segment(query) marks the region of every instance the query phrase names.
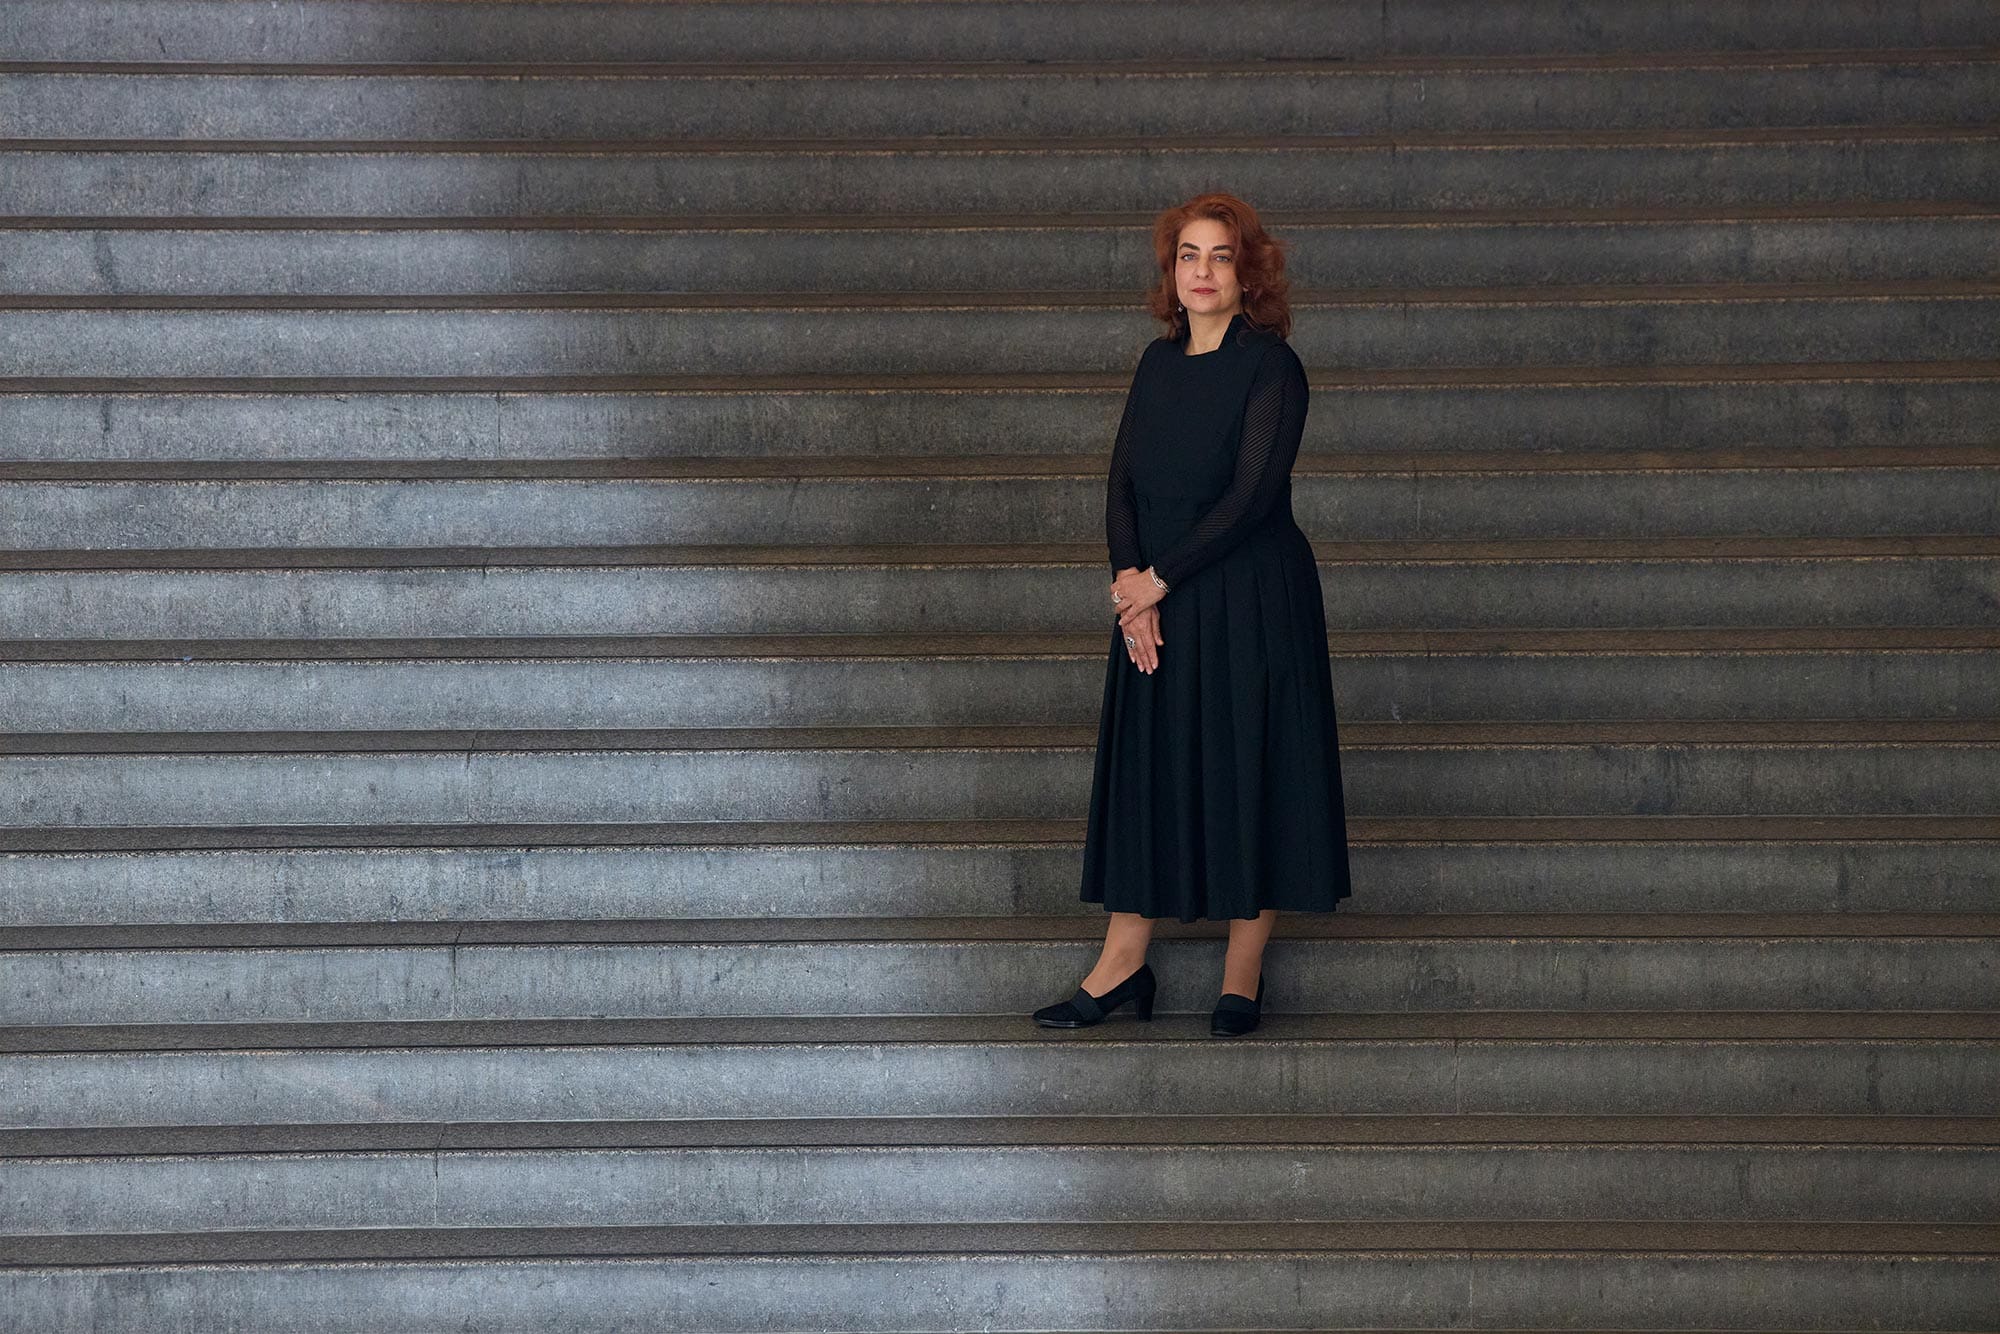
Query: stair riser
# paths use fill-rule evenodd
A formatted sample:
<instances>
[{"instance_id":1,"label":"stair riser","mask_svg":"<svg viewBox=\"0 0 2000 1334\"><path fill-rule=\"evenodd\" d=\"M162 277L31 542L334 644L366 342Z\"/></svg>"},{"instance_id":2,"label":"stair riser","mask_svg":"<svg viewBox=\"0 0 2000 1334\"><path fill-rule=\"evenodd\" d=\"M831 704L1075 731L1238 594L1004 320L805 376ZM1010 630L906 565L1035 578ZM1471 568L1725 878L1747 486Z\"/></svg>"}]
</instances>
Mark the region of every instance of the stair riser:
<instances>
[{"instance_id":1,"label":"stair riser","mask_svg":"<svg viewBox=\"0 0 2000 1334\"><path fill-rule=\"evenodd\" d=\"M1695 128L1875 124L1976 125L1987 123L2000 99L2000 63L1900 61L1889 55L1877 63L1755 68L1354 72L1252 72L1206 75L1197 99L1183 74L1103 72L926 73L743 75L468 77L407 75L0 73L0 122L21 139L371 141L975 136L1372 134L1485 130Z\"/></svg>"},{"instance_id":2,"label":"stair riser","mask_svg":"<svg viewBox=\"0 0 2000 1334\"><path fill-rule=\"evenodd\" d=\"M899 227L742 231L388 230L0 230L0 295L452 294L666 290L729 293L816 291L1017 291L1025 270L1046 290L1127 290L1152 264L1148 231L1141 228L1051 226L966 233ZM2000 276L2000 219L1912 218L1355 227L1286 223L1292 281L1310 287L1807 281Z\"/></svg>"},{"instance_id":3,"label":"stair riser","mask_svg":"<svg viewBox=\"0 0 2000 1334\"><path fill-rule=\"evenodd\" d=\"M369 481L0 482L0 542L12 550L576 545L668 543L845 545L890 542L1085 542L1103 539L1105 496L1103 477L1076 478L562 481ZM1290 505L1307 535L1328 541L1689 536L1848 536L2000 533L2000 455L1993 467L1478 474L1293 474Z\"/></svg>"},{"instance_id":4,"label":"stair riser","mask_svg":"<svg viewBox=\"0 0 2000 1334\"><path fill-rule=\"evenodd\" d=\"M989 1311L1003 1292L1005 1316L979 1315L985 1330L1044 1330L1074 1324L1077 1311L1107 1308L1131 1330L1303 1328L1302 1320L1345 1329L1442 1329L1471 1318L1492 1329L1552 1328L1559 1319L1613 1329L1795 1328L1980 1329L1989 1312L2000 1265L1988 1257L1603 1253L1517 1254L1455 1251L1157 1255L732 1256L656 1259L511 1260L0 1271L0 1298L35 1328L72 1328L80 1315L100 1332L184 1328L260 1330L261 1334L424 1334L466 1326L506 1334L599 1330L624 1325L664 1331L963 1328L967 1310Z\"/></svg>"},{"instance_id":5,"label":"stair riser","mask_svg":"<svg viewBox=\"0 0 2000 1334\"><path fill-rule=\"evenodd\" d=\"M1056 1329L1078 1310L1108 1304L1130 1330L1225 1329L1315 1319L1357 1329L1438 1329L1469 1316L1492 1328L1543 1328L1559 1316L1607 1327L1714 1328L1730 1317L1771 1327L1978 1329L2000 1269L1990 1258L1668 1254L1335 1253L1187 1255L714 1256L660 1259L418 1261L410 1264L305 1264L0 1271L0 1298L35 1328L70 1328L79 1314L104 1332L172 1327L266 1331L270 1334L422 1334L463 1325L474 1311L481 1331L585 1331L638 1323L662 1331L870 1328L949 1329L996 1290L1005 1292L1005 1320L980 1317L987 1330Z\"/></svg>"},{"instance_id":6,"label":"stair riser","mask_svg":"<svg viewBox=\"0 0 2000 1334\"><path fill-rule=\"evenodd\" d=\"M1079 900L1081 853L1073 846L936 847L383 849L0 855L0 928L157 924L418 923L691 919L1055 915L1099 919L1103 909ZM1990 842L1731 842L1724 836L1697 842L1354 844L1349 851L1355 893L1339 907L1342 914L1793 912L1817 913L1990 912L2000 892L2000 849Z\"/></svg>"},{"instance_id":7,"label":"stair riser","mask_svg":"<svg viewBox=\"0 0 2000 1334\"><path fill-rule=\"evenodd\" d=\"M2000 1052L1990 1043L1940 1041L1786 1040L1725 1041L1475 1040L1286 1042L1273 1024L1248 1043L1063 1042L1046 1040L1024 1012L1020 1043L778 1043L528 1048L0 1055L0 1123L11 1127L359 1124L867 1116L1405 1114L1763 1115L1768 1114L1990 1116L2000 1080Z\"/></svg>"},{"instance_id":8,"label":"stair riser","mask_svg":"<svg viewBox=\"0 0 2000 1334\"><path fill-rule=\"evenodd\" d=\"M846 725L909 726L1096 724L1101 709L1105 657L901 660L569 660L396 662L0 664L0 731L279 731L312 729L757 727ZM1971 718L2000 716L2000 656L1991 650L1855 652L1507 655L1335 654L1330 665L1342 722L1598 719Z\"/></svg>"},{"instance_id":9,"label":"stair riser","mask_svg":"<svg viewBox=\"0 0 2000 1334\"><path fill-rule=\"evenodd\" d=\"M16 994L0 1000L0 1025L376 1022L814 1015L1022 1014L1069 994L1099 950L1095 942L939 942L351 947L314 949L32 951L0 955ZM1976 939L1528 940L1373 941L1283 940L1269 946L1264 1013L1638 1010L1771 1010L1980 1011L2000 1008L2000 943ZM1161 941L1153 954L1160 1010L1206 1014L1219 991L1222 941Z\"/></svg>"},{"instance_id":10,"label":"stair riser","mask_svg":"<svg viewBox=\"0 0 2000 1334\"><path fill-rule=\"evenodd\" d=\"M1808 1219L1983 1223L2000 1188L2000 1156L1976 1149L1721 1147L1477 1147L1371 1148L1202 1146L1191 1148L968 1148L543 1151L0 1160L0 1234L36 1236L383 1228L702 1226L1027 1222L1343 1220L1425 1221L1490 1219L1751 1221Z\"/></svg>"},{"instance_id":11,"label":"stair riser","mask_svg":"<svg viewBox=\"0 0 2000 1334\"><path fill-rule=\"evenodd\" d=\"M271 1264L0 1271L0 1298L33 1329L75 1328L79 1317L104 1332L166 1328L256 1330L263 1334L424 1334L468 1327L505 1334L635 1327L664 1331L963 1328L967 1310L992 1311L996 1292L1004 1294L1004 1316L979 1315L985 1330L1045 1330L1074 1324L1077 1311L1107 1307L1127 1330L1303 1328L1302 1320L1345 1329L1443 1329L1470 1319L1493 1329L1555 1328L1558 1320L1611 1329L1807 1328L1979 1329L1987 1319L2000 1267L1991 1257L1628 1253L1469 1253L1454 1251L1128 1255L719 1256L655 1259L420 1261L404 1264Z\"/></svg>"},{"instance_id":12,"label":"stair riser","mask_svg":"<svg viewBox=\"0 0 2000 1334\"><path fill-rule=\"evenodd\" d=\"M0 775L15 795L0 816L13 829L153 825L1024 818L1074 819L1089 807L1092 753L1086 748L1041 750L667 751L100 755L0 759ZM1991 792L2000 791L2000 747L1969 745L1675 745L1342 748L1347 813L1358 816L1728 815L1992 814Z\"/></svg>"},{"instance_id":13,"label":"stair riser","mask_svg":"<svg viewBox=\"0 0 2000 1334\"><path fill-rule=\"evenodd\" d=\"M1120 310L835 308L822 310L404 311L0 311L0 365L20 376L494 376L652 374L871 374L890 364L910 373L1127 373L1151 335L1144 317ZM2000 353L2000 297L1910 298L1866 300L1668 302L1639 300L1603 304L1300 306L1291 345L1306 364L1367 368L1572 365L1609 366L1759 362L1991 359Z\"/></svg>"},{"instance_id":14,"label":"stair riser","mask_svg":"<svg viewBox=\"0 0 2000 1334\"><path fill-rule=\"evenodd\" d=\"M0 46L21 60L228 60L322 62L548 61L1218 59L1267 57L1274 49L1302 55L1461 54L1980 45L2000 42L2000 22L1980 0L1929 0L1921 6L1882 6L1869 0L1830 0L1805 10L1781 0L1693 8L1634 6L1615 0L1500 0L1471 9L1453 4L1334 0L1306 7L1280 0L1239 0L1225 28L1206 23L1213 11L1189 0L1157 4L1151 22L1134 23L1125 3L1067 5L1060 18L1024 23L1008 5L902 5L891 11L870 3L820 4L808 13L788 4L751 3L664 8L625 4L482 3L475 24L450 0L311 0L247 10L233 0L13 0L0 15Z\"/></svg>"},{"instance_id":15,"label":"stair riser","mask_svg":"<svg viewBox=\"0 0 2000 1334\"><path fill-rule=\"evenodd\" d=\"M672 151L578 155L498 152L80 151L0 151L0 212L28 216L494 217L826 212L873 215L900 212L1156 211L1161 200L1200 192L1221 178L1264 211L1340 208L1460 208L1876 201L2000 202L1995 139L1947 134L1921 138L1626 146L1372 147L1151 150L1093 149L868 153Z\"/></svg>"},{"instance_id":16,"label":"stair riser","mask_svg":"<svg viewBox=\"0 0 2000 1334\"><path fill-rule=\"evenodd\" d=\"M0 579L0 628L14 638L278 637L581 634L1097 631L1109 642L1108 565L985 567L508 567L498 552L495 566L479 569L27 572ZM1348 629L1441 629L1499 627L2000 625L2000 560L1982 557L1467 563L1321 563L1328 626Z\"/></svg>"},{"instance_id":17,"label":"stair riser","mask_svg":"<svg viewBox=\"0 0 2000 1334\"><path fill-rule=\"evenodd\" d=\"M1000 451L1101 455L1110 445L1125 390L953 390L666 392L654 394L509 392L267 393L246 380L241 393L0 394L0 459L289 459L576 458L705 455L980 454ZM1332 371L1309 367L1315 386L1303 443L1306 453L1371 450L1462 452L1493 449L1628 450L1710 448L1991 445L2000 411L2000 380L1985 378L1666 384L1633 386L1580 383L1542 387L1344 388L1328 382Z\"/></svg>"}]
</instances>

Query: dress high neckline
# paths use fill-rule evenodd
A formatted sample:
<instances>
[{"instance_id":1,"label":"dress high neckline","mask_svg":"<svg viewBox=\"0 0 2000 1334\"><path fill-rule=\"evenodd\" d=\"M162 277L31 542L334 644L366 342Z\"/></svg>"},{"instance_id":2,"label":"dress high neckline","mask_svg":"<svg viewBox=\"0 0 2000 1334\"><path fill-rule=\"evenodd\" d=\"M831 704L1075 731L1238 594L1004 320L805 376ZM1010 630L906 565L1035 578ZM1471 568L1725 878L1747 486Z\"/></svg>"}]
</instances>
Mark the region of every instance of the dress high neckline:
<instances>
[{"instance_id":1,"label":"dress high neckline","mask_svg":"<svg viewBox=\"0 0 2000 1334\"><path fill-rule=\"evenodd\" d=\"M1246 322L1246 314L1239 310L1232 317L1217 347L1206 352L1197 353L1186 351L1186 343L1191 342L1192 332L1191 325L1186 336L1183 340L1181 355L1187 358L1195 358L1213 355L1226 347L1241 325Z\"/></svg>"}]
</instances>

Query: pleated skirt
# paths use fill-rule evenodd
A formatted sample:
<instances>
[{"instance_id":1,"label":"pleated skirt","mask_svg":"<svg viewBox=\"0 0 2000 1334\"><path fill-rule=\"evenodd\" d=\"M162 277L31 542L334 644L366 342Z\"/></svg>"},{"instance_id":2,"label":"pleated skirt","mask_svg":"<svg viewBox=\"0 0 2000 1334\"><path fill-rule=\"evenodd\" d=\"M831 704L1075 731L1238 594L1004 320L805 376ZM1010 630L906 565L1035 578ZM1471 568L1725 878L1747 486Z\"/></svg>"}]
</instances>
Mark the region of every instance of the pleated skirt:
<instances>
[{"instance_id":1,"label":"pleated skirt","mask_svg":"<svg viewBox=\"0 0 2000 1334\"><path fill-rule=\"evenodd\" d=\"M1146 674L1130 661L1116 620L1112 621L1082 871L1081 899L1117 911L1188 921L1256 917L1261 910L1330 911L1351 892L1335 710L1321 583L1310 543L1286 510L1226 555L1187 578L1159 603L1162 639L1157 672Z\"/></svg>"}]
</instances>

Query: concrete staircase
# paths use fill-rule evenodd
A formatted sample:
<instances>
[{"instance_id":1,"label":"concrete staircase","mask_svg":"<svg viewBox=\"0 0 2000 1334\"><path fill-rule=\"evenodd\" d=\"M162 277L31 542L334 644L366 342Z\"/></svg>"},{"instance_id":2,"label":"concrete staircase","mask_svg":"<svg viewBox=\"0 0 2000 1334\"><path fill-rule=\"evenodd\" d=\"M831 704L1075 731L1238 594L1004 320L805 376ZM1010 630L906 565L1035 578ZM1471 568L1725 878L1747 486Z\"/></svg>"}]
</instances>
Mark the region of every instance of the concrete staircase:
<instances>
[{"instance_id":1,"label":"concrete staircase","mask_svg":"<svg viewBox=\"0 0 2000 1334\"><path fill-rule=\"evenodd\" d=\"M11 0L0 17L0 882L0 1330L235 1331L2000 1330L2000 12L1988 3L1279 2L485 3L478 0ZM1300 349L1315 389L1295 508L1323 560L1358 890L1337 916L1281 920L1259 1034L1210 1040L1221 924L1159 929L1160 1020L1050 1034L1027 1019L1088 969L1104 914L1075 895L1104 652L1102 470L1130 366L1155 328L1135 312L1153 211L1203 187L1245 194L1292 245Z\"/></svg>"}]
</instances>

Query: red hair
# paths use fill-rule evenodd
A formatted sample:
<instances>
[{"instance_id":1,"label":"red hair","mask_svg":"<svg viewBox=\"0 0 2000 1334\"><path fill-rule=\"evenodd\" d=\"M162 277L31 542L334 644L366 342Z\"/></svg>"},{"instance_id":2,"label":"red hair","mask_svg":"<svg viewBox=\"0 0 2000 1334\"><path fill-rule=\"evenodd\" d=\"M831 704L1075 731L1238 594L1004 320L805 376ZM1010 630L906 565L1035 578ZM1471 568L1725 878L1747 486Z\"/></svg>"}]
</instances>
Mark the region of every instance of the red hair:
<instances>
[{"instance_id":1,"label":"red hair","mask_svg":"<svg viewBox=\"0 0 2000 1334\"><path fill-rule=\"evenodd\" d=\"M1252 205L1223 191L1200 194L1161 213L1154 222L1153 247L1161 277L1148 298L1148 311L1167 325L1169 338L1185 338L1188 328L1186 313L1180 309L1174 270L1180 232L1191 221L1205 218L1220 222L1231 232L1235 251L1234 271L1242 289L1242 307L1249 325L1287 337L1291 328L1285 260L1286 243L1266 233Z\"/></svg>"}]
</instances>

